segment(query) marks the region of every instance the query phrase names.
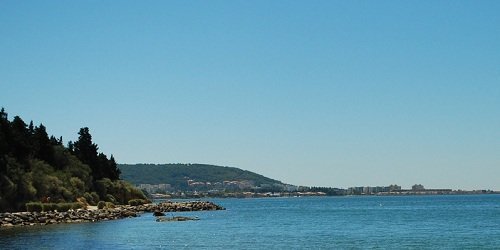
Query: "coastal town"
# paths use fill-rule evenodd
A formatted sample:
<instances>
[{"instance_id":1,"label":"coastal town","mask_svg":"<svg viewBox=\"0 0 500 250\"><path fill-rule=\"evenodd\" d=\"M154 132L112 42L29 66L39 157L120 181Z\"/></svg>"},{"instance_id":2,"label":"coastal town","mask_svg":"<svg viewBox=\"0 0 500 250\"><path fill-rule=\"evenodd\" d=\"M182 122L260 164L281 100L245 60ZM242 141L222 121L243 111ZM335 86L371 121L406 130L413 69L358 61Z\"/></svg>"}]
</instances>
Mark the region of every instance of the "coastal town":
<instances>
[{"instance_id":1,"label":"coastal town","mask_svg":"<svg viewBox=\"0 0 500 250\"><path fill-rule=\"evenodd\" d=\"M227 198L231 197L238 198L281 197L325 196L373 195L380 196L411 195L444 195L467 194L498 194L498 191L486 190L462 190L426 188L421 184L415 184L409 189L403 189L400 185L393 184L386 186L362 186L345 188L315 187L297 186L289 184L263 184L257 187L252 181L244 180L228 180L220 182L202 182L190 179L186 181L186 188L182 189L172 187L172 185L166 183L158 184L139 184L135 186L146 193L153 199L188 198L217 197Z\"/></svg>"}]
</instances>

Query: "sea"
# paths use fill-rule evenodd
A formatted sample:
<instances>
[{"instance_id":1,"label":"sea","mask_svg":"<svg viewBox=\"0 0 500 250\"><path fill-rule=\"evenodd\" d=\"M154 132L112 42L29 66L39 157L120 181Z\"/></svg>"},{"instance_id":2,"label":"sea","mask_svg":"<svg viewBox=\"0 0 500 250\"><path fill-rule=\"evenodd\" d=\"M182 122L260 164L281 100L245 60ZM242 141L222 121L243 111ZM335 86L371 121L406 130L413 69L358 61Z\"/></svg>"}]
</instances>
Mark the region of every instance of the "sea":
<instances>
[{"instance_id":1,"label":"sea","mask_svg":"<svg viewBox=\"0 0 500 250\"><path fill-rule=\"evenodd\" d=\"M91 223L51 225L0 229L0 249L500 249L500 195L439 195L435 196L356 196L334 197L300 197L244 199L208 199L225 207L224 211L170 213L169 215L197 216L201 219L197 221L165 222L156 222L152 214L147 213L135 218Z\"/></svg>"}]
</instances>

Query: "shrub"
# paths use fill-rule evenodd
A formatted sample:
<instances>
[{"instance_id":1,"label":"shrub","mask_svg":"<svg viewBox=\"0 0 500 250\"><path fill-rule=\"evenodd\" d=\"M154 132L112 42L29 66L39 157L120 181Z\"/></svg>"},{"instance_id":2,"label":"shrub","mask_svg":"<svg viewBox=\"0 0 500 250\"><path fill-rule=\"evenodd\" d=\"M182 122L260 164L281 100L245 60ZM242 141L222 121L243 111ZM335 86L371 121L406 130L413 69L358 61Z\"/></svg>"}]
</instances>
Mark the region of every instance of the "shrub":
<instances>
[{"instance_id":1,"label":"shrub","mask_svg":"<svg viewBox=\"0 0 500 250\"><path fill-rule=\"evenodd\" d=\"M42 203L42 208L44 212L52 211L57 210L57 204L55 203Z\"/></svg>"},{"instance_id":2,"label":"shrub","mask_svg":"<svg viewBox=\"0 0 500 250\"><path fill-rule=\"evenodd\" d=\"M85 203L81 202L74 202L76 203L72 203L72 209L76 210L77 209L83 209L87 207L87 205Z\"/></svg>"},{"instance_id":3,"label":"shrub","mask_svg":"<svg viewBox=\"0 0 500 250\"><path fill-rule=\"evenodd\" d=\"M99 209L102 209L106 207L106 202L102 201L99 201L97 205L98 210Z\"/></svg>"},{"instance_id":4,"label":"shrub","mask_svg":"<svg viewBox=\"0 0 500 250\"><path fill-rule=\"evenodd\" d=\"M85 194L84 192L83 198L85 198L86 202L90 205L96 205L98 203L99 199L99 198L95 192L90 193L86 192Z\"/></svg>"},{"instance_id":5,"label":"shrub","mask_svg":"<svg viewBox=\"0 0 500 250\"><path fill-rule=\"evenodd\" d=\"M90 194L93 200L93 204L91 205L96 205L100 200L99 195L95 192L91 192Z\"/></svg>"},{"instance_id":6,"label":"shrub","mask_svg":"<svg viewBox=\"0 0 500 250\"><path fill-rule=\"evenodd\" d=\"M42 205L42 203L38 202L28 202L30 203L26 203L26 210L29 212L41 212L43 208Z\"/></svg>"},{"instance_id":7,"label":"shrub","mask_svg":"<svg viewBox=\"0 0 500 250\"><path fill-rule=\"evenodd\" d=\"M106 197L106 201L114 203L115 201L116 203L116 200L114 196L110 194L107 194Z\"/></svg>"},{"instance_id":8,"label":"shrub","mask_svg":"<svg viewBox=\"0 0 500 250\"><path fill-rule=\"evenodd\" d=\"M74 203L61 203L57 204L57 210L60 212L65 212L71 209L72 208Z\"/></svg>"},{"instance_id":9,"label":"shrub","mask_svg":"<svg viewBox=\"0 0 500 250\"><path fill-rule=\"evenodd\" d=\"M83 208L83 204L79 202L69 203L50 203L32 202L28 202L30 203L26 203L26 210L29 212L42 212L42 211L46 212L58 210L56 211L60 212L65 212L71 209Z\"/></svg>"},{"instance_id":10,"label":"shrub","mask_svg":"<svg viewBox=\"0 0 500 250\"><path fill-rule=\"evenodd\" d=\"M106 208L115 208L115 207L114 203L110 202L105 202L106 206Z\"/></svg>"},{"instance_id":11,"label":"shrub","mask_svg":"<svg viewBox=\"0 0 500 250\"><path fill-rule=\"evenodd\" d=\"M129 200L128 203L129 205L134 206L142 205L147 203L147 200L141 199L131 199L133 200Z\"/></svg>"}]
</instances>

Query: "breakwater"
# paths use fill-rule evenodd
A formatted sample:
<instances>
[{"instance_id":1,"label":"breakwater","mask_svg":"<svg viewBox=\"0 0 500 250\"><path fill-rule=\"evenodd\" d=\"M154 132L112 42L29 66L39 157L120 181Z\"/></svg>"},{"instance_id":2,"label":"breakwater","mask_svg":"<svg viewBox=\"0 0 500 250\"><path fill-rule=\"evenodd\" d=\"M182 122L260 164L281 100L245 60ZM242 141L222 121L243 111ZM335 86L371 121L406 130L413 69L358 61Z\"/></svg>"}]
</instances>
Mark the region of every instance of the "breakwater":
<instances>
[{"instance_id":1,"label":"breakwater","mask_svg":"<svg viewBox=\"0 0 500 250\"><path fill-rule=\"evenodd\" d=\"M164 212L174 212L203 211L224 210L225 208L211 202L203 201L192 201L188 202L164 202L156 204L146 204L134 206L126 205L118 205L113 208L96 209L94 206L89 209L83 209L71 210L63 212L54 211L40 212L26 212L4 213L0 213L0 227L24 226L45 225L49 224L72 223L93 222L119 219L132 217L136 217L143 213Z\"/></svg>"}]
</instances>

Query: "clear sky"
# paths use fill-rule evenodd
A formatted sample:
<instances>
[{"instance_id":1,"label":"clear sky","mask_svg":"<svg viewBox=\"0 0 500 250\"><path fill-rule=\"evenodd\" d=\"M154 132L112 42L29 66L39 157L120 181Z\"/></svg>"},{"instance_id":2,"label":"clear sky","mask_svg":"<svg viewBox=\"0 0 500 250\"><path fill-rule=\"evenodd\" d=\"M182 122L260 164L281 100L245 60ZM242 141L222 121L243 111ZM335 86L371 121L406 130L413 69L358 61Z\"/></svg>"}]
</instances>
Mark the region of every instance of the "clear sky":
<instances>
[{"instance_id":1,"label":"clear sky","mask_svg":"<svg viewBox=\"0 0 500 250\"><path fill-rule=\"evenodd\" d=\"M105 154L113 154L119 163L204 163L238 167L265 175L290 184L340 187L399 184L406 188L418 182L429 188L500 189L500 1L230 1L0 1L0 104L11 115L46 125L50 134L63 137L65 142L76 139L79 128L89 126L94 140Z\"/></svg>"}]
</instances>

